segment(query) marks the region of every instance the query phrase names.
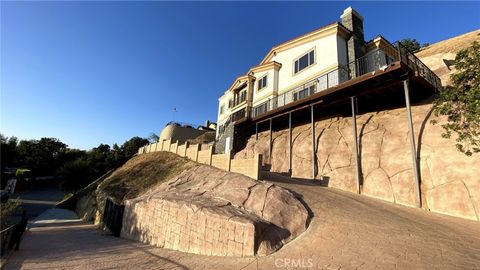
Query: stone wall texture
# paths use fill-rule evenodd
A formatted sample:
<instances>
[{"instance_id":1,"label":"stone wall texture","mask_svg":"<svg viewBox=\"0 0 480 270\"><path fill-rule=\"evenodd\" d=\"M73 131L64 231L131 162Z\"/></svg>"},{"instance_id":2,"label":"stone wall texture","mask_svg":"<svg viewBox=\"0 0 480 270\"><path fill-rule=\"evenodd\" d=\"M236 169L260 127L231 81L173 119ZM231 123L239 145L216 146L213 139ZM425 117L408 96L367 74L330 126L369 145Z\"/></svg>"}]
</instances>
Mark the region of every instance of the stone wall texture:
<instances>
[{"instance_id":1,"label":"stone wall texture","mask_svg":"<svg viewBox=\"0 0 480 270\"><path fill-rule=\"evenodd\" d=\"M480 221L480 154L469 157L457 151L454 138L446 139L441 136L444 119L433 117L431 104L412 106L414 129L418 156L420 160L421 182L421 192L423 208L439 213ZM363 183L361 194L408 206L415 206L415 188L406 112L405 108L396 109L358 115L357 126L360 143L361 167ZM315 165L317 169L315 179L319 179L328 186L356 193L355 158L353 140L352 121L351 117L339 117L315 122L316 146L316 158ZM311 124L306 124L292 128L292 177L313 179ZM275 130L273 134L273 141L271 171L284 173L288 172L288 130ZM263 154L264 160L269 161L268 149L269 135L268 130L259 133L257 142L253 134L249 139L245 148L236 154L234 158L250 158L257 154ZM430 124L430 119L436 119L439 123L435 125Z\"/></svg>"},{"instance_id":2,"label":"stone wall texture","mask_svg":"<svg viewBox=\"0 0 480 270\"><path fill-rule=\"evenodd\" d=\"M255 227L249 219L232 216L230 221L221 213L205 211L194 206L180 201L153 198L149 200L136 202L127 201L122 236L152 245L197 254L220 256L254 256L254 241Z\"/></svg>"},{"instance_id":3,"label":"stone wall texture","mask_svg":"<svg viewBox=\"0 0 480 270\"><path fill-rule=\"evenodd\" d=\"M185 171L177 177L154 188L141 197L126 201L121 236L161 247L198 254L224 256L242 256L267 255L272 253L303 232L306 228L308 213L305 207L292 193L285 189L262 181L257 181L240 174L228 172L206 165L199 165Z\"/></svg>"},{"instance_id":4,"label":"stone wall texture","mask_svg":"<svg viewBox=\"0 0 480 270\"><path fill-rule=\"evenodd\" d=\"M211 148L207 150L200 150L198 153L198 157L197 162L200 163L208 165L211 165L211 158L213 153L213 148Z\"/></svg>"},{"instance_id":5,"label":"stone wall texture","mask_svg":"<svg viewBox=\"0 0 480 270\"><path fill-rule=\"evenodd\" d=\"M253 157L248 159L232 159L230 165L230 171L243 174L254 179L259 179L260 177L259 172L260 174L261 168L261 156L257 155Z\"/></svg>"},{"instance_id":6,"label":"stone wall texture","mask_svg":"<svg viewBox=\"0 0 480 270\"><path fill-rule=\"evenodd\" d=\"M212 155L212 159L211 164L213 166L226 171L230 171L230 154L214 154L216 155Z\"/></svg>"},{"instance_id":7,"label":"stone wall texture","mask_svg":"<svg viewBox=\"0 0 480 270\"><path fill-rule=\"evenodd\" d=\"M198 156L198 152L199 146L197 145L191 145L193 146L189 146L186 151L186 157L194 161L197 161Z\"/></svg>"}]
</instances>

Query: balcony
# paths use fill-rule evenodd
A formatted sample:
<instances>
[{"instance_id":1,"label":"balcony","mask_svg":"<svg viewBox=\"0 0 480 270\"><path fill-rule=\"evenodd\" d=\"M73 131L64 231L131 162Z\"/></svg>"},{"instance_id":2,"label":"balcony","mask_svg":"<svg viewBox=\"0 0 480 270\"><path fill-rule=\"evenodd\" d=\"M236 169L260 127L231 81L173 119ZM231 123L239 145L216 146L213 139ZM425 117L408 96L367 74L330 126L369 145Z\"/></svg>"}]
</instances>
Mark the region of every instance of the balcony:
<instances>
[{"instance_id":1,"label":"balcony","mask_svg":"<svg viewBox=\"0 0 480 270\"><path fill-rule=\"evenodd\" d=\"M251 118L259 117L268 112L314 95L326 90L340 85L358 77L369 73L373 74L380 70L384 71L392 64L399 61L407 66L413 71L425 80L438 92L441 88L441 83L439 78L422 62L399 43L392 45L376 49L370 52L364 56L334 70L320 76L302 85L289 90L275 97L252 108L250 115L247 115Z\"/></svg>"},{"instance_id":2,"label":"balcony","mask_svg":"<svg viewBox=\"0 0 480 270\"><path fill-rule=\"evenodd\" d=\"M247 93L245 88L243 88L243 89L235 93L233 99L229 101L229 108L235 109L236 108L246 103L246 101Z\"/></svg>"}]
</instances>

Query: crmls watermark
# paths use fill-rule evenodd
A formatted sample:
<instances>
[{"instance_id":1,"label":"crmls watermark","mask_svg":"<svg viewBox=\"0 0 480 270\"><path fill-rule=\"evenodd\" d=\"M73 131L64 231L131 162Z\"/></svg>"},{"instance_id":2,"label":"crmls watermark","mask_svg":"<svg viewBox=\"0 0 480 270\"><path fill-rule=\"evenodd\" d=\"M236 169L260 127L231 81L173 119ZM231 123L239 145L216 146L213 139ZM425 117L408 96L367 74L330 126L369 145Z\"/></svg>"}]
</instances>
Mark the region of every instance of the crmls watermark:
<instances>
[{"instance_id":1,"label":"crmls watermark","mask_svg":"<svg viewBox=\"0 0 480 270\"><path fill-rule=\"evenodd\" d=\"M275 261L275 266L278 268L311 268L314 266L313 263L313 259L311 258L305 259L307 258L276 258Z\"/></svg>"}]
</instances>

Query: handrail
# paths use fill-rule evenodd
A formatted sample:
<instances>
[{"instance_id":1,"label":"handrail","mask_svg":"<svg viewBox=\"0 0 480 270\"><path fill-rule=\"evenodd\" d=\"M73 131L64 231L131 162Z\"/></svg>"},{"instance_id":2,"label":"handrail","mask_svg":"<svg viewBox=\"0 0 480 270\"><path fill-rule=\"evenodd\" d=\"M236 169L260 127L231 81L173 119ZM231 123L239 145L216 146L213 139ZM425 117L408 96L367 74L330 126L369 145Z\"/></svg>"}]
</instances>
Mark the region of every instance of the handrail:
<instances>
[{"instance_id":1,"label":"handrail","mask_svg":"<svg viewBox=\"0 0 480 270\"><path fill-rule=\"evenodd\" d=\"M295 101L303 99L319 92L338 85L357 77L387 67L394 62L399 61L404 63L420 76L433 86L436 92L440 92L442 87L440 78L423 63L420 59L407 49L398 41L393 44L389 43L385 46L376 49L363 56L344 65L340 65L335 69L319 76L301 85L294 87L278 96L272 98L243 112L243 109L232 114L223 126L227 126L229 122L234 122L245 117L253 118L272 110L286 105ZM222 131L220 127L220 134Z\"/></svg>"},{"instance_id":2,"label":"handrail","mask_svg":"<svg viewBox=\"0 0 480 270\"><path fill-rule=\"evenodd\" d=\"M397 49L400 56L400 60L406 64L431 84L435 88L436 92L441 91L442 87L440 78L432 71L428 67L425 63L424 63L413 53L409 51L406 47L401 44L398 40L395 45Z\"/></svg>"},{"instance_id":3,"label":"handrail","mask_svg":"<svg viewBox=\"0 0 480 270\"><path fill-rule=\"evenodd\" d=\"M427 81L434 87L436 92L441 91L441 82L438 76L433 72L417 57L398 42L396 46L389 44L384 48L378 48L367 54L357 59L339 67L327 73L321 75L299 86L295 87L252 108L250 117L255 117L277 108L312 95L318 92L338 85L339 84L370 72L373 72L389 65L395 61L399 61L403 62Z\"/></svg>"},{"instance_id":4,"label":"handrail","mask_svg":"<svg viewBox=\"0 0 480 270\"><path fill-rule=\"evenodd\" d=\"M274 97L254 107L251 112L251 118L258 116L267 112L295 101L303 99L324 90L338 85L351 79L379 69L387 66L392 63L395 59L385 53L380 49L376 49L371 52L345 65L340 66L329 72L323 74L299 86L293 88L276 97Z\"/></svg>"},{"instance_id":5,"label":"handrail","mask_svg":"<svg viewBox=\"0 0 480 270\"><path fill-rule=\"evenodd\" d=\"M14 224L10 226L5 229L0 231L0 234L2 234L8 231L9 230L10 230L18 224Z\"/></svg>"}]
</instances>

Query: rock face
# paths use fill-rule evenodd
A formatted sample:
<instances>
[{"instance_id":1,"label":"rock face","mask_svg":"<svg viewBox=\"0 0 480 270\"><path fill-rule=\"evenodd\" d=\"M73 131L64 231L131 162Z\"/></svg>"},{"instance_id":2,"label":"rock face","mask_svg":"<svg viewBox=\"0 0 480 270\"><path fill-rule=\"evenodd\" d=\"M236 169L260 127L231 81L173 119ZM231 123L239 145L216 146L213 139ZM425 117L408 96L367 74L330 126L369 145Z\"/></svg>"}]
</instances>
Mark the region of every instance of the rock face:
<instances>
[{"instance_id":1,"label":"rock face","mask_svg":"<svg viewBox=\"0 0 480 270\"><path fill-rule=\"evenodd\" d=\"M414 130L420 160L421 178L421 187L423 207L432 211L480 221L480 155L468 157L456 150L454 138L445 140L441 135L443 119L435 118L431 113L431 104L412 107ZM357 126L360 143L361 167L363 178L361 194L408 206L415 206L415 190L407 122L407 116L405 108L358 115ZM340 117L315 122L315 130L317 144L315 165L317 169L315 179L328 179L323 183L329 186L356 193L355 160L351 117L344 118ZM312 179L312 144L310 124L295 126L292 131L292 177ZM273 133L273 145L270 171L288 173L288 130L280 130ZM269 142L269 131L263 131L258 134L258 141L255 140L255 135L249 138L246 147L235 155L236 158L248 158L257 153L262 154L265 162L269 164L268 146ZM430 123L431 118L439 122L436 126Z\"/></svg>"},{"instance_id":2,"label":"rock face","mask_svg":"<svg viewBox=\"0 0 480 270\"><path fill-rule=\"evenodd\" d=\"M289 191L280 187L260 181L256 181L243 175L227 172L209 166L201 165L194 168L187 170L175 178L154 188L141 197L126 201L121 236L158 246L198 254L224 256L240 256L267 255L277 250L285 243L293 239L305 230L308 216L308 212L300 201Z\"/></svg>"},{"instance_id":3,"label":"rock face","mask_svg":"<svg viewBox=\"0 0 480 270\"><path fill-rule=\"evenodd\" d=\"M455 72L454 62L457 52L462 49L469 48L474 41L480 42L480 30L476 30L471 32L451 38L447 40L441 41L426 47L416 53L416 56L430 68L434 72L440 77L443 85L448 85L450 82L450 75Z\"/></svg>"}]
</instances>

